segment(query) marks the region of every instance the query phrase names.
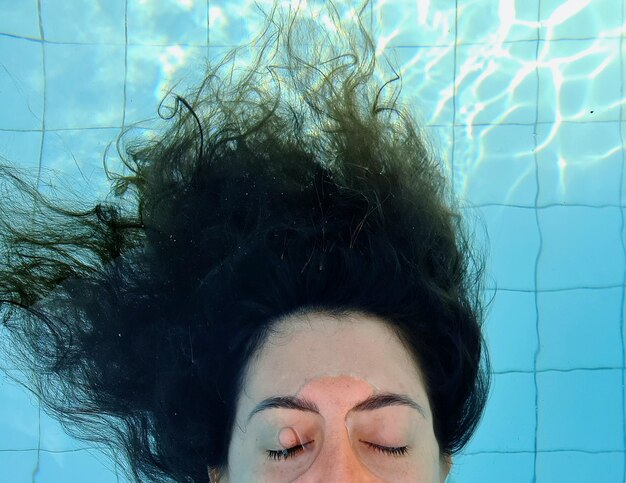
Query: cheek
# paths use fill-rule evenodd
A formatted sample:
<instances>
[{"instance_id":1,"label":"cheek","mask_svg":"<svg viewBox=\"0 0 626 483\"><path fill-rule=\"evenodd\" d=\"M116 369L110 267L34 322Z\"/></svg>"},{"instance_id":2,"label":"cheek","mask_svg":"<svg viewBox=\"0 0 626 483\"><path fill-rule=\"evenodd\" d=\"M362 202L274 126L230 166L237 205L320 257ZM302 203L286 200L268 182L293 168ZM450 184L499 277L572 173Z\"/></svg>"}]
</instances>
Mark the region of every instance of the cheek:
<instances>
[{"instance_id":1,"label":"cheek","mask_svg":"<svg viewBox=\"0 0 626 483\"><path fill-rule=\"evenodd\" d=\"M252 449L257 443L242 432L237 425L235 425L228 452L228 482L249 481L254 481L252 471L255 465L246 464L245 462L250 460L253 455Z\"/></svg>"},{"instance_id":2,"label":"cheek","mask_svg":"<svg viewBox=\"0 0 626 483\"><path fill-rule=\"evenodd\" d=\"M256 428L239 422L234 425L233 432L229 447L228 456L228 468L229 482L252 481L258 481L258 475L254 473L265 464L265 454L257 448L262 447L262 442L271 439L271 434L267 428Z\"/></svg>"}]
</instances>

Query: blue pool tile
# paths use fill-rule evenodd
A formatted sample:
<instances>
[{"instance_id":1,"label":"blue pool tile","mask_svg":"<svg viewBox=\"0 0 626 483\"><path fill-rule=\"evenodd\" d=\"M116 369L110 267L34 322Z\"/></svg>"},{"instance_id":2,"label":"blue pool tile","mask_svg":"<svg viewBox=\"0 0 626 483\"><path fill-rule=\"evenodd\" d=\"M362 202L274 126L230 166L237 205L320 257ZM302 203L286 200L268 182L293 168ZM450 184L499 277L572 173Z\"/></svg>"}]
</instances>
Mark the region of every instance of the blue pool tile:
<instances>
[{"instance_id":1,"label":"blue pool tile","mask_svg":"<svg viewBox=\"0 0 626 483\"><path fill-rule=\"evenodd\" d=\"M533 124L536 120L537 78L533 70L525 67L528 63L533 63L536 55L536 42L514 42L503 45L495 44L481 44L461 45L457 46L456 89L456 123L465 125L514 123ZM518 77L512 79L511 72L516 72Z\"/></svg>"},{"instance_id":2,"label":"blue pool tile","mask_svg":"<svg viewBox=\"0 0 626 483\"><path fill-rule=\"evenodd\" d=\"M621 369L606 369L602 370L576 370L568 372L556 371L549 371L538 373L538 433L537 446L539 451L554 451L577 450L590 452L623 451L623 432L622 373Z\"/></svg>"},{"instance_id":3,"label":"blue pool tile","mask_svg":"<svg viewBox=\"0 0 626 483\"><path fill-rule=\"evenodd\" d=\"M2 52L2 64L0 68L0 115L0 129L20 130L41 129L43 114L43 93L44 89L42 52L40 44L22 39L0 36L0 52Z\"/></svg>"},{"instance_id":4,"label":"blue pool tile","mask_svg":"<svg viewBox=\"0 0 626 483\"><path fill-rule=\"evenodd\" d=\"M547 143L537 154L538 175L540 188L538 202L539 206L551 204L618 205L620 201L620 181L623 159L623 152L617 148L621 143L618 123L602 122L600 123L568 123L560 125L556 133L551 132L556 126L552 124L541 125L537 127L538 138Z\"/></svg>"},{"instance_id":5,"label":"blue pool tile","mask_svg":"<svg viewBox=\"0 0 626 483\"><path fill-rule=\"evenodd\" d=\"M423 134L428 138L428 142L431 143L438 156L437 158L441 164L446 173L446 176L449 176L449 171L451 167L450 162L452 155L453 127L449 126L433 125L423 127Z\"/></svg>"},{"instance_id":6,"label":"blue pool tile","mask_svg":"<svg viewBox=\"0 0 626 483\"><path fill-rule=\"evenodd\" d=\"M17 2L13 0L0 0L0 11L3 13L0 16L0 32L10 35L27 37L33 39L40 39L38 11L38 0L24 0ZM4 49L0 49L4 56L5 52Z\"/></svg>"},{"instance_id":7,"label":"blue pool tile","mask_svg":"<svg viewBox=\"0 0 626 483\"><path fill-rule=\"evenodd\" d=\"M483 453L474 455L460 455L454 458L451 472L445 483L528 483L533 481L533 453Z\"/></svg>"},{"instance_id":8,"label":"blue pool tile","mask_svg":"<svg viewBox=\"0 0 626 483\"><path fill-rule=\"evenodd\" d=\"M536 313L534 292L525 292L498 290L488 310L484 327L484 331L494 372L511 371L534 371L534 353L538 343L535 328L537 318ZM489 298L493 297L493 291L489 291Z\"/></svg>"},{"instance_id":9,"label":"blue pool tile","mask_svg":"<svg viewBox=\"0 0 626 483\"><path fill-rule=\"evenodd\" d=\"M17 369L14 365L10 358L1 352L0 353L0 371L5 370L15 370ZM1 338L1 333L0 336Z\"/></svg>"},{"instance_id":10,"label":"blue pool tile","mask_svg":"<svg viewBox=\"0 0 626 483\"><path fill-rule=\"evenodd\" d=\"M600 39L557 41L540 41L539 46L539 55L540 61L537 72L539 80L540 101L538 105L538 122L554 122L558 120L571 121L618 121L620 117L620 91L621 87L620 72L620 40L616 39Z\"/></svg>"},{"instance_id":11,"label":"blue pool tile","mask_svg":"<svg viewBox=\"0 0 626 483\"><path fill-rule=\"evenodd\" d=\"M622 364L626 369L626 286L624 292L621 303L621 309L615 318L615 322L618 326L621 333L622 346L625 350L623 355ZM626 225L623 230L626 232ZM626 383L625 385L625 395L626 393ZM625 235L625 241L626 239L626 233Z\"/></svg>"},{"instance_id":12,"label":"blue pool tile","mask_svg":"<svg viewBox=\"0 0 626 483\"><path fill-rule=\"evenodd\" d=\"M104 483L126 483L121 474L116 473L116 463L108 459L106 455L95 450L77 450L79 451L57 452L40 451L40 468L37 477L37 483L89 483L93 482Z\"/></svg>"},{"instance_id":13,"label":"blue pool tile","mask_svg":"<svg viewBox=\"0 0 626 483\"><path fill-rule=\"evenodd\" d=\"M0 369L11 370L17 370L18 368L15 363L12 359L14 357L10 354L6 354L7 350L5 345L0 352ZM4 342L8 340L8 331L0 323L0 341ZM0 371L0 377L7 378L6 374L2 374Z\"/></svg>"},{"instance_id":14,"label":"blue pool tile","mask_svg":"<svg viewBox=\"0 0 626 483\"><path fill-rule=\"evenodd\" d=\"M7 130L7 131L0 130L0 162L9 164L18 167L22 170L28 170L30 174L35 180L38 172L42 135L41 131L26 131L20 132Z\"/></svg>"},{"instance_id":15,"label":"blue pool tile","mask_svg":"<svg viewBox=\"0 0 626 483\"><path fill-rule=\"evenodd\" d=\"M34 476L37 464L37 451L24 451L16 450L4 451L0 451L0 466L2 482L11 483L19 483L35 481L39 482L39 478L35 479Z\"/></svg>"},{"instance_id":16,"label":"blue pool tile","mask_svg":"<svg viewBox=\"0 0 626 483\"><path fill-rule=\"evenodd\" d=\"M534 140L533 125L502 125L493 126L457 127L455 139L455 191L461 196L475 205L494 203L533 207L537 190L535 162L533 155Z\"/></svg>"},{"instance_id":17,"label":"blue pool tile","mask_svg":"<svg viewBox=\"0 0 626 483\"><path fill-rule=\"evenodd\" d=\"M54 195L62 185L62 193L71 192L83 199L91 199L95 201L95 197L105 197L111 185L107 182L102 160L108 144L113 143L109 151L109 169L119 172L115 147L115 141L119 133L118 129L96 129L92 130L65 130L47 134L44 141L42 158L44 162L41 174L40 192L49 195ZM54 188L50 189L51 184Z\"/></svg>"},{"instance_id":18,"label":"blue pool tile","mask_svg":"<svg viewBox=\"0 0 626 483\"><path fill-rule=\"evenodd\" d=\"M530 291L534 290L534 282L535 262L539 248L539 234L535 218L535 211L531 209L503 206L483 206L479 211L483 216L489 239L489 253L488 266L489 274L499 289ZM476 234L477 244L483 244L481 232Z\"/></svg>"},{"instance_id":19,"label":"blue pool tile","mask_svg":"<svg viewBox=\"0 0 626 483\"><path fill-rule=\"evenodd\" d=\"M542 237L542 251L539 259L538 274L538 289L543 290L588 287L601 287L621 285L623 283L624 259L621 236L621 218L620 209L611 207L595 208L572 206L554 206L539 210L538 214Z\"/></svg>"},{"instance_id":20,"label":"blue pool tile","mask_svg":"<svg viewBox=\"0 0 626 483\"><path fill-rule=\"evenodd\" d=\"M426 4L409 0L395 0L391 2L377 2L374 8L374 13L380 33L380 38L385 38L388 46L432 46L439 45L450 46L454 44L455 34L455 18L456 14L454 4L446 0L432 0Z\"/></svg>"},{"instance_id":21,"label":"blue pool tile","mask_svg":"<svg viewBox=\"0 0 626 483\"><path fill-rule=\"evenodd\" d=\"M12 0L0 0L0 12L3 12L0 16L0 33L14 36L27 37L33 39L39 39L39 17L37 14L37 6L38 0L23 0L19 2Z\"/></svg>"},{"instance_id":22,"label":"blue pool tile","mask_svg":"<svg viewBox=\"0 0 626 483\"><path fill-rule=\"evenodd\" d=\"M509 374L495 374L492 379L492 385L488 403L482 420L476 433L467 448L468 453L502 452L513 453L534 451L535 431L535 390L533 373L511 373Z\"/></svg>"},{"instance_id":23,"label":"blue pool tile","mask_svg":"<svg viewBox=\"0 0 626 483\"><path fill-rule=\"evenodd\" d=\"M209 27L209 46L231 46L240 45L251 40L255 34L259 32L262 24L260 18L256 15L245 16L245 8L240 4L227 0L211 0L208 11Z\"/></svg>"},{"instance_id":24,"label":"blue pool tile","mask_svg":"<svg viewBox=\"0 0 626 483\"><path fill-rule=\"evenodd\" d=\"M139 45L143 44L162 45L182 44L189 45L206 45L207 39L207 5L214 2L191 1L152 0L148 2L144 1L127 2L128 6L127 20L128 38L129 43ZM241 6L233 2L234 6L241 10Z\"/></svg>"},{"instance_id":25,"label":"blue pool tile","mask_svg":"<svg viewBox=\"0 0 626 483\"><path fill-rule=\"evenodd\" d=\"M540 4L541 32L542 38L561 39L568 39L595 38L609 36L618 36L622 27L622 13L620 9L620 3L613 0L593 0L593 2L563 2L562 0L542 0ZM590 3L594 8L588 8Z\"/></svg>"},{"instance_id":26,"label":"blue pool tile","mask_svg":"<svg viewBox=\"0 0 626 483\"><path fill-rule=\"evenodd\" d=\"M62 425L57 420L53 418L44 411L41 412L40 429L41 438L40 447L44 450L52 452L61 452L81 450L88 448L94 444L90 442L86 442L76 439L66 432Z\"/></svg>"},{"instance_id":27,"label":"blue pool tile","mask_svg":"<svg viewBox=\"0 0 626 483\"><path fill-rule=\"evenodd\" d=\"M402 92L400 102L405 105L414 116L419 119L421 125L452 125L454 112L453 95L442 96L441 85L449 84L454 77L454 52L446 47L390 47L385 52L389 57L395 69L400 69L402 76ZM384 62L381 66L385 69L385 81L395 78L394 73ZM399 88L400 81L396 81L387 85L385 89L389 93Z\"/></svg>"},{"instance_id":28,"label":"blue pool tile","mask_svg":"<svg viewBox=\"0 0 626 483\"><path fill-rule=\"evenodd\" d=\"M124 76L124 46L112 45L85 45L51 44L46 47L46 123L48 129L67 129L105 127L120 127L122 122Z\"/></svg>"},{"instance_id":29,"label":"blue pool tile","mask_svg":"<svg viewBox=\"0 0 626 483\"><path fill-rule=\"evenodd\" d=\"M622 311L623 287L603 289L578 289L559 292L538 293L538 302L540 318L539 327L541 345L537 365L538 369L563 369L620 367L622 363L622 352L620 328L615 316Z\"/></svg>"},{"instance_id":30,"label":"blue pool tile","mask_svg":"<svg viewBox=\"0 0 626 483\"><path fill-rule=\"evenodd\" d=\"M534 40L537 36L537 16L539 0L512 0L502 4L498 2L483 2L472 0L457 0L458 16L459 42L463 43L472 42L482 42L494 44L498 41Z\"/></svg>"},{"instance_id":31,"label":"blue pool tile","mask_svg":"<svg viewBox=\"0 0 626 483\"><path fill-rule=\"evenodd\" d=\"M74 43L118 43L124 40L125 0L107 0L106 7L100 2L94 2L90 0L73 0L69 2L56 0L41 2L41 20L47 41ZM70 21L73 28L68 28ZM129 2L133 4L137 2Z\"/></svg>"},{"instance_id":32,"label":"blue pool tile","mask_svg":"<svg viewBox=\"0 0 626 483\"><path fill-rule=\"evenodd\" d=\"M9 450L30 450L38 447L39 435L38 423L39 411L35 398L21 386L7 377L6 373L0 370L0 456ZM6 371L17 376L16 371ZM4 468L1 463L0 468Z\"/></svg>"},{"instance_id":33,"label":"blue pool tile","mask_svg":"<svg viewBox=\"0 0 626 483\"><path fill-rule=\"evenodd\" d=\"M125 106L120 92L119 99L119 105L125 108L127 124L148 120L147 127L153 127L152 121L156 119L159 126L163 127L158 111L159 105L173 84L177 83L174 92L183 96L187 87L199 82L205 71L203 65L208 52L206 48L187 46L183 48L176 47L160 46L129 45L127 51L128 61L126 87L126 101ZM224 53L224 49L216 49L210 48L207 56L212 59ZM168 107L173 105L170 97L164 104L162 115L168 115ZM223 69L230 68L228 64Z\"/></svg>"},{"instance_id":34,"label":"blue pool tile","mask_svg":"<svg viewBox=\"0 0 626 483\"><path fill-rule=\"evenodd\" d=\"M591 454L583 452L562 451L554 452L539 452L537 456L537 482L552 482L585 483L595 482L610 483L620 483L624 481L624 453L620 451L616 452Z\"/></svg>"},{"instance_id":35,"label":"blue pool tile","mask_svg":"<svg viewBox=\"0 0 626 483\"><path fill-rule=\"evenodd\" d=\"M621 189L620 196L621 206L626 206L626 167L624 166L626 163L626 154L622 148L621 150L621 158L622 166L620 174L621 182ZM621 131L620 141L620 145L626 145L626 121L621 123L620 127ZM624 62L624 79L626 79L626 62Z\"/></svg>"}]
</instances>

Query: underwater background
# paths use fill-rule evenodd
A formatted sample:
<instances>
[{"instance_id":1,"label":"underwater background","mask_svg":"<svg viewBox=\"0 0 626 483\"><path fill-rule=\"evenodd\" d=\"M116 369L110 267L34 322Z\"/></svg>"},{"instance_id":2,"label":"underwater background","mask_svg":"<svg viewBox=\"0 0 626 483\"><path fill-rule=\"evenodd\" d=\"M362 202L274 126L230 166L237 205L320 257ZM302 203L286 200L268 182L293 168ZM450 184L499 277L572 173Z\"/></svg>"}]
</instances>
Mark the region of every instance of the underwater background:
<instances>
[{"instance_id":1,"label":"underwater background","mask_svg":"<svg viewBox=\"0 0 626 483\"><path fill-rule=\"evenodd\" d=\"M374 0L364 15L380 51L394 60L403 78L399 101L409 106L436 144L457 194L485 226L477 231L477 241L489 247L487 300L494 298L484 327L493 366L493 382L487 409L477 433L463 453L456 456L447 483L613 483L626 482L625 333L624 327L626 272L624 141L626 134L624 87L626 79L625 4L620 0ZM39 190L52 195L64 185L90 199L102 198L109 192L101 158L122 127L155 116L158 105L171 85L199 82L202 63L254 38L264 19L252 0L0 0L0 157L39 173ZM72 438L40 408L38 400L0 372L0 481L10 483L126 482L115 462L100 450ZM335 0L341 14L349 18L360 1ZM16 371L8 360L0 360L4 373ZM268 11L272 0L256 1ZM323 14L314 20L325 24Z\"/></svg>"}]
</instances>

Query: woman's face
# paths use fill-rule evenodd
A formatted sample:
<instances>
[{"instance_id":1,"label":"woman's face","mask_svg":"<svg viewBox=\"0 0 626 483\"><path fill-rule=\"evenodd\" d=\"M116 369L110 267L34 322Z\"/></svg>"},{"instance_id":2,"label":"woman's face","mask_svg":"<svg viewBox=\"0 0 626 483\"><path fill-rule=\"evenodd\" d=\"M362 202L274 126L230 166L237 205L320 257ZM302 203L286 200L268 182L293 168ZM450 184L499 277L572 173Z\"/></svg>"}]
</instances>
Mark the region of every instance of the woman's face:
<instances>
[{"instance_id":1,"label":"woman's face","mask_svg":"<svg viewBox=\"0 0 626 483\"><path fill-rule=\"evenodd\" d=\"M384 482L443 483L450 469L450 460L440 461L439 448L434 435L432 416L422 378L410 355L390 328L378 319L360 315L338 321L322 314L311 314L306 317L290 318L279 323L277 329L249 365L237 406L235 423L229 449L228 467L219 482L239 483L256 482Z\"/></svg>"}]
</instances>

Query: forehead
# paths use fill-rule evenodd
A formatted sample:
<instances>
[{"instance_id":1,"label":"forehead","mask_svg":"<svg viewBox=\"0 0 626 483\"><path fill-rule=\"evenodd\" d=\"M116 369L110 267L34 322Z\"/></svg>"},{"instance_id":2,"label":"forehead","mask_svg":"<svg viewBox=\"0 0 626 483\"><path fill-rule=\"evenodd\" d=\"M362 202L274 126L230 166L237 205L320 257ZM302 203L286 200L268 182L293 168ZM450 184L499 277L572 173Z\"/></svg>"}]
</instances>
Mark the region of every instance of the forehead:
<instances>
[{"instance_id":1,"label":"forehead","mask_svg":"<svg viewBox=\"0 0 626 483\"><path fill-rule=\"evenodd\" d=\"M322 377L350 376L368 382L375 392L391 391L410 395L425 403L427 399L420 371L410 354L388 324L382 320L371 316L355 315L339 319L317 313L283 319L277 323L272 334L249 364L242 393L243 405L252 404L267 397L278 395L295 395L311 380Z\"/></svg>"}]
</instances>

